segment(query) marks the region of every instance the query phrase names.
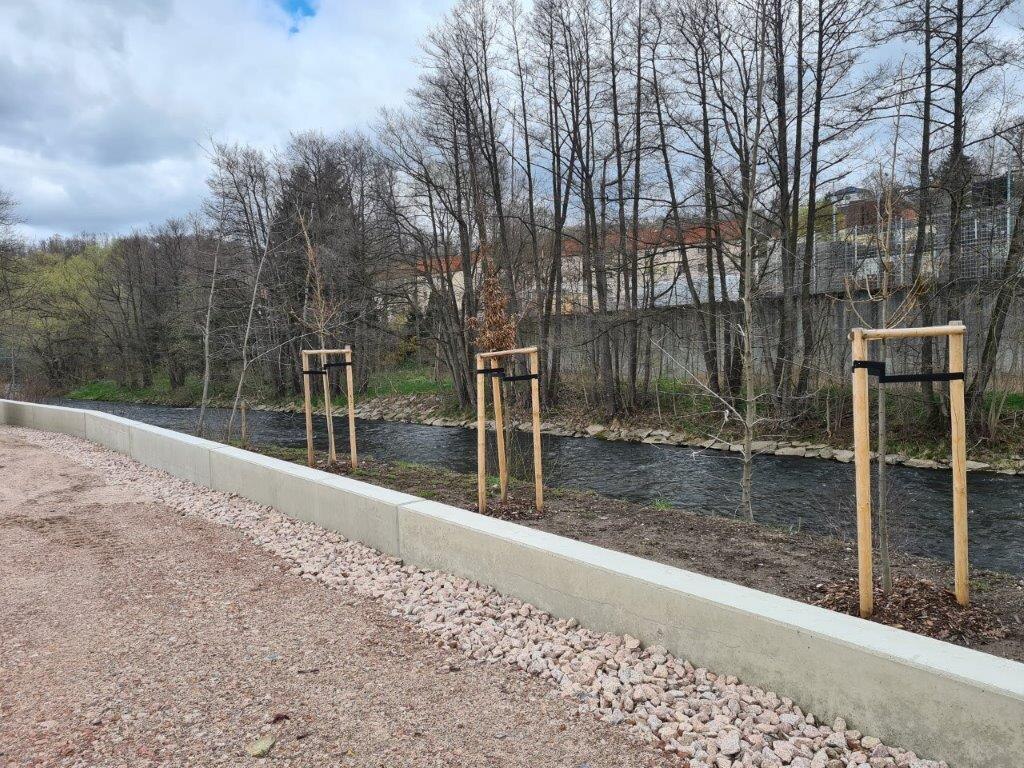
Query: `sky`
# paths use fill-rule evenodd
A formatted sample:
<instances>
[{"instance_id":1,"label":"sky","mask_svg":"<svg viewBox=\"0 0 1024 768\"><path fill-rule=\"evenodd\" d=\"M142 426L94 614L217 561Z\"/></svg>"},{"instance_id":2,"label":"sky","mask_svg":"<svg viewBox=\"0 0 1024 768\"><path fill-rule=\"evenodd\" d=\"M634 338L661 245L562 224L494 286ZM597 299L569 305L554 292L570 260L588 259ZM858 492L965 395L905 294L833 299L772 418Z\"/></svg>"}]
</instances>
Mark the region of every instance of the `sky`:
<instances>
[{"instance_id":1,"label":"sky","mask_svg":"<svg viewBox=\"0 0 1024 768\"><path fill-rule=\"evenodd\" d=\"M401 105L417 74L418 41L452 4L452 0L0 0L3 10L0 26L0 186L17 200L21 234L30 239L74 233L121 234L197 210L205 194L210 140L280 147L291 132L317 128L328 133L367 127L383 107Z\"/></svg>"}]
</instances>

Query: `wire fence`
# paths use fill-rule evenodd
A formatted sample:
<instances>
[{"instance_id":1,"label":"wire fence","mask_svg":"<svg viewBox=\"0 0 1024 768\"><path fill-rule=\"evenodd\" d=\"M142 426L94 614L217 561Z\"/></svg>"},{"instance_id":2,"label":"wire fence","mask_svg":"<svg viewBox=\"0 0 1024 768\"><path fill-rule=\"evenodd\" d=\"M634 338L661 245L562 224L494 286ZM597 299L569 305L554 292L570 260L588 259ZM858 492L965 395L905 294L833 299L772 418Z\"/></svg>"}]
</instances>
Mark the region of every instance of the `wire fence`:
<instances>
[{"instance_id":1,"label":"wire fence","mask_svg":"<svg viewBox=\"0 0 1024 768\"><path fill-rule=\"evenodd\" d=\"M911 287L917 275L939 286L968 281L983 282L1003 279L1018 200L965 209L959 218L958 238L951 237L951 217L949 211L935 211L921 233L915 215L909 210L886 227L876 223L843 225L815 235L808 283L811 295L843 294L849 284L872 290L880 285L885 263L891 265L890 289ZM673 245L660 245L640 255L644 266L638 276L642 305L659 308L688 306L715 301L738 301L741 291L739 243L730 242L726 244L727 259L713 266L709 277L703 249L691 248L685 254ZM798 241L791 286L787 287L783 275L780 243L769 241L767 257L761 256L756 266L755 295L773 298L804 288L802 258L806 242ZM580 258L569 259L563 265L563 312L567 314L586 312L591 308L595 273L587 277ZM609 312L627 310L631 307L623 265L611 264L605 272ZM924 238L918 249L918 236Z\"/></svg>"},{"instance_id":2,"label":"wire fence","mask_svg":"<svg viewBox=\"0 0 1024 768\"><path fill-rule=\"evenodd\" d=\"M836 232L816 237L812 267L812 293L829 293L842 291L851 279L862 285L876 285L881 279L884 261L891 262L894 288L911 285L916 273L942 284L966 280L989 280L1002 278L1008 254L1013 218L1012 206L1002 205L969 209L960 216L958 245L954 253L951 218L949 211L934 214L924 230L922 247L918 249L918 223L913 220L900 219L888 227L873 225L855 225ZM769 293L781 292L780 282L773 276L767 288ZM919 266L915 270L915 259L919 259Z\"/></svg>"}]
</instances>

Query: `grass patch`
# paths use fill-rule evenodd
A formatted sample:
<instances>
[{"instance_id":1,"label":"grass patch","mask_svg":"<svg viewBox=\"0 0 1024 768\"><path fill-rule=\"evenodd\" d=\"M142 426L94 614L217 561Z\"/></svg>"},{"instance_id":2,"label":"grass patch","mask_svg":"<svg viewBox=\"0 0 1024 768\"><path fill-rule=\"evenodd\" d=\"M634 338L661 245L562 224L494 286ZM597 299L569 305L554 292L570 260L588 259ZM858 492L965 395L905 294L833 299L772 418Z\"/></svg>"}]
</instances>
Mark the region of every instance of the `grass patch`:
<instances>
[{"instance_id":1,"label":"grass patch","mask_svg":"<svg viewBox=\"0 0 1024 768\"><path fill-rule=\"evenodd\" d=\"M998 403L1005 397L1002 403L1003 410L1008 413L1013 412L1024 412L1024 393L1014 392L1007 393L1001 392L993 392L986 394L985 399L986 407L990 407L994 403Z\"/></svg>"},{"instance_id":2,"label":"grass patch","mask_svg":"<svg viewBox=\"0 0 1024 768\"><path fill-rule=\"evenodd\" d=\"M298 464L306 464L307 456L306 449L298 447L289 447L273 445L243 446L240 441L233 440L229 443L236 447L246 447L246 448L267 456Z\"/></svg>"},{"instance_id":3,"label":"grass patch","mask_svg":"<svg viewBox=\"0 0 1024 768\"><path fill-rule=\"evenodd\" d=\"M371 377L363 397L377 397L395 395L411 395L444 394L452 391L452 383L446 380L438 382L429 367L402 367L394 370L379 372Z\"/></svg>"},{"instance_id":4,"label":"grass patch","mask_svg":"<svg viewBox=\"0 0 1024 768\"><path fill-rule=\"evenodd\" d=\"M201 400L202 384L198 379L190 378L180 387L171 387L169 379L165 376L158 376L148 387L134 387L122 384L110 379L98 380L87 383L66 394L69 399L88 401L140 402L170 405L193 405Z\"/></svg>"},{"instance_id":5,"label":"grass patch","mask_svg":"<svg viewBox=\"0 0 1024 768\"><path fill-rule=\"evenodd\" d=\"M157 376L149 387L126 386L110 379L97 380L83 384L65 395L70 399L88 401L139 402L166 405L198 405L202 398L202 383L200 379L191 377L180 387L172 388L167 376ZM371 377L365 392L357 394L357 401L380 397L400 395L444 395L452 393L451 381L437 381L429 367L407 367L378 372ZM303 394L276 397L266 392L259 382L253 382L246 389L244 399L251 403L267 405L304 405ZM233 385L222 391L211 385L210 398L212 403L230 402L234 396ZM314 407L322 407L322 393L318 385L311 393ZM347 400L343 393L332 398L335 408L344 407Z\"/></svg>"},{"instance_id":6,"label":"grass patch","mask_svg":"<svg viewBox=\"0 0 1024 768\"><path fill-rule=\"evenodd\" d=\"M125 387L112 380L100 380L88 383L68 393L67 398L78 400L98 400L121 401L130 397L136 397L144 390L136 390Z\"/></svg>"}]
</instances>

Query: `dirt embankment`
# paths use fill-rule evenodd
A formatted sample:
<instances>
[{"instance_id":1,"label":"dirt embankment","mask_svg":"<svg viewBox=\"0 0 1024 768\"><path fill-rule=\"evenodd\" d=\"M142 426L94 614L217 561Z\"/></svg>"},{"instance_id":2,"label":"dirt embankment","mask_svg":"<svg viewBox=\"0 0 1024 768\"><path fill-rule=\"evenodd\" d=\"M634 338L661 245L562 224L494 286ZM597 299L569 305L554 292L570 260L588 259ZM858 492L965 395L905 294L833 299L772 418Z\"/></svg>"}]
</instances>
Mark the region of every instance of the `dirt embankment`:
<instances>
[{"instance_id":1,"label":"dirt embankment","mask_svg":"<svg viewBox=\"0 0 1024 768\"><path fill-rule=\"evenodd\" d=\"M538 516L532 512L532 485L512 481L513 502L505 506L491 501L489 511L532 527L802 601L841 607L849 582L857 577L857 559L854 544L832 537L789 532L734 519L702 515L682 509L644 506L591 493L564 489L547 489L545 514ZM888 623L1018 661L1024 661L1024 577L981 570L972 573L972 598L977 614L965 617L950 607L943 594L953 583L952 565L944 562L896 553L893 559L895 572L904 578L903 584L918 582L917 601L901 596L899 610L885 610L885 599L878 597L879 618ZM429 467L370 461L364 460L359 477L395 489L474 510L476 503L476 477ZM336 469L347 474L347 465ZM270 451L294 459L291 454Z\"/></svg>"}]
</instances>

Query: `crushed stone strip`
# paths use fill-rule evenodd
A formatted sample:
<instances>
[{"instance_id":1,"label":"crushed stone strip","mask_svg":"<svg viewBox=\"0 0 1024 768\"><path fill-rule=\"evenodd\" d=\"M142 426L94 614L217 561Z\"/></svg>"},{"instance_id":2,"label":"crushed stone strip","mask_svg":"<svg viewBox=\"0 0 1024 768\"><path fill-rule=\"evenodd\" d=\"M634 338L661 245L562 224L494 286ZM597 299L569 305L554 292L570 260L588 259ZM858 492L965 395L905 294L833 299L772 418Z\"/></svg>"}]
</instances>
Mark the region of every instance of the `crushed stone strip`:
<instances>
[{"instance_id":1,"label":"crushed stone strip","mask_svg":"<svg viewBox=\"0 0 1024 768\"><path fill-rule=\"evenodd\" d=\"M929 760L849 728L841 717L828 726L789 699L677 658L659 645L642 646L636 637L597 633L580 626L575 619L560 619L516 598L504 596L488 586L446 573L420 569L315 525L295 520L273 509L238 496L201 487L84 440L61 434L8 426L15 435L103 473L109 485L127 485L185 515L232 527L289 563L288 572L383 601L392 615L404 618L440 646L458 650L477 663L500 663L518 668L557 687L562 696L577 703L578 712L629 729L631 736L680 757L687 768L855 768L949 768L945 762Z\"/></svg>"}]
</instances>

